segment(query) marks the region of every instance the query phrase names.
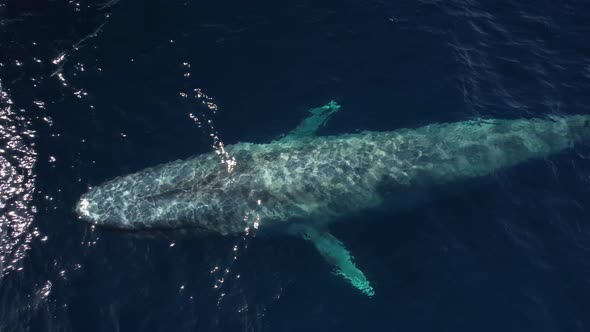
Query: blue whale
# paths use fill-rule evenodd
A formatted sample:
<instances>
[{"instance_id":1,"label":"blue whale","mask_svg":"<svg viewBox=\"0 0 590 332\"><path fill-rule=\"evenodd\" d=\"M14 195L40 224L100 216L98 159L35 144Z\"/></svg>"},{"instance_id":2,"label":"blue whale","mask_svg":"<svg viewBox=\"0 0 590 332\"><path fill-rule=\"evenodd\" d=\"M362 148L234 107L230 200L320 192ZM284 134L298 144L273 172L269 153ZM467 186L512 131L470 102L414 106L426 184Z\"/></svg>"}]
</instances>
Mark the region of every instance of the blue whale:
<instances>
[{"instance_id":1,"label":"blue whale","mask_svg":"<svg viewBox=\"0 0 590 332\"><path fill-rule=\"evenodd\" d=\"M81 197L75 209L80 218L96 225L136 232L176 231L198 234L239 235L251 228L270 229L282 228L309 240L326 260L333 264L335 271L366 295L373 296L374 289L341 241L330 233L329 225L346 215L396 202L405 201L405 192L419 192L473 178L482 177L529 160L543 158L567 149L577 143L590 138L590 115L551 116L546 118L473 120L453 123L436 123L417 128L382 132L368 132L330 136L317 136L316 132L339 107L334 101L325 106L310 110L311 115L285 137L266 144L240 143L226 147L224 151L237 161L229 173L226 159L222 164L219 154L214 152L149 168L136 173L116 178L92 189Z\"/></svg>"}]
</instances>

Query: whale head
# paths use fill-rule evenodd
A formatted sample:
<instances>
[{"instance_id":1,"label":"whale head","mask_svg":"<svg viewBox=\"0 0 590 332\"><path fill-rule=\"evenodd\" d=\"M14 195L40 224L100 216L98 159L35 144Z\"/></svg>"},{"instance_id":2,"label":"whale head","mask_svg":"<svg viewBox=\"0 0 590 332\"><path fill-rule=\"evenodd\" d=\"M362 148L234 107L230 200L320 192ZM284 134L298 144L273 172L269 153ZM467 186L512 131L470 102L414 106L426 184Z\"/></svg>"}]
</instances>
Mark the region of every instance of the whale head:
<instances>
[{"instance_id":1,"label":"whale head","mask_svg":"<svg viewBox=\"0 0 590 332\"><path fill-rule=\"evenodd\" d=\"M188 160L174 162L154 167L132 174L116 178L91 189L80 197L75 206L75 212L82 220L100 227L128 231L155 231L164 232L169 231L211 234L216 233L224 234L231 231L232 223L225 221L237 219L232 213L236 210L228 207L233 201L225 193L229 192L230 181L224 168L219 166L219 161L210 155L202 155Z\"/></svg>"},{"instance_id":2,"label":"whale head","mask_svg":"<svg viewBox=\"0 0 590 332\"><path fill-rule=\"evenodd\" d=\"M129 176L115 179L90 189L89 191L81 196L75 207L76 214L83 220L98 226L108 228L126 230L138 230L146 228L167 228L169 225L162 214L157 212L163 205L159 198L151 195L144 194L133 185Z\"/></svg>"}]
</instances>

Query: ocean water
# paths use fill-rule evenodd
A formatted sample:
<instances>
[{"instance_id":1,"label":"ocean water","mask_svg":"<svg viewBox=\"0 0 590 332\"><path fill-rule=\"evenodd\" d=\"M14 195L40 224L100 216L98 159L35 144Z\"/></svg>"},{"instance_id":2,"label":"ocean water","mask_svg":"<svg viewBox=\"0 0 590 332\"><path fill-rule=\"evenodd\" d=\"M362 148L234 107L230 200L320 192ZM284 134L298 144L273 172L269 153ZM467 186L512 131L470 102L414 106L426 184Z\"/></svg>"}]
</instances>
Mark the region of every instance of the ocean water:
<instances>
[{"instance_id":1,"label":"ocean water","mask_svg":"<svg viewBox=\"0 0 590 332\"><path fill-rule=\"evenodd\" d=\"M347 245L377 292L369 299L338 278L309 243L295 237L204 238L145 238L91 227L77 219L72 208L82 193L106 180L164 162L211 151L221 143L267 142L290 131L306 116L307 110L336 99L343 107L320 131L320 135L414 127L430 123L493 117L509 118L590 113L590 7L585 1L381 1L271 1L58 0L52 1L0 1L0 331L565 331L590 331L590 148L586 143L544 160L535 160L501 172L413 210L393 213L384 209L351 217L331 229ZM232 249L237 245L242 249L234 263ZM199 127L188 114L204 120Z\"/></svg>"}]
</instances>

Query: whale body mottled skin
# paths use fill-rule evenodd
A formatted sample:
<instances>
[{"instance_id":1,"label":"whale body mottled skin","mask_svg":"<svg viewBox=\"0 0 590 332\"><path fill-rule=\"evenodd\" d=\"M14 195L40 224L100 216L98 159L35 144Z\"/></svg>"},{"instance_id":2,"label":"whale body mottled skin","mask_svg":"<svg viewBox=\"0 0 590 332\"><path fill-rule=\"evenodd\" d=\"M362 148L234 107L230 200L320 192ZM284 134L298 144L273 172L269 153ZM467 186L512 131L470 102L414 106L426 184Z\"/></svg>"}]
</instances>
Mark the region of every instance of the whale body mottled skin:
<instances>
[{"instance_id":1,"label":"whale body mottled skin","mask_svg":"<svg viewBox=\"0 0 590 332\"><path fill-rule=\"evenodd\" d=\"M336 267L336 271L367 295L373 295L374 291L362 272L355 266L348 251L327 229L329 224L348 214L380 206L391 195L402 195L406 191L414 191L487 175L532 159L546 157L571 147L576 143L590 138L590 116L584 115L526 119L491 119L429 125L413 129L403 129L387 132L369 132L319 137L314 135L316 128L340 106L332 104L313 110L311 114L324 116L323 121L311 125L312 130L302 131L267 144L241 143L226 147L226 151L238 161L231 175L216 153L203 154L186 160L175 161L111 180L91 190L82 196L76 207L79 217L93 224L132 231L186 230L195 233L229 235L243 233L249 222L244 219L245 214L254 211L260 216L260 228L293 225L307 239L314 243L322 255Z\"/></svg>"}]
</instances>

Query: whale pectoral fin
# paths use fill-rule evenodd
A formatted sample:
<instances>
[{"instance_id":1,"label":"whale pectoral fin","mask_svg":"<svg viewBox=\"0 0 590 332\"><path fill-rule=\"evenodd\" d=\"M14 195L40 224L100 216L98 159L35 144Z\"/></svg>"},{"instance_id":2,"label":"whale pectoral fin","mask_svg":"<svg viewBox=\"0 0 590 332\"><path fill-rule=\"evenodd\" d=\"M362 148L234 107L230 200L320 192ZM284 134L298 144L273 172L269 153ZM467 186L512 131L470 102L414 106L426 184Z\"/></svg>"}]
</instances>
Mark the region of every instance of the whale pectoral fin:
<instances>
[{"instance_id":1,"label":"whale pectoral fin","mask_svg":"<svg viewBox=\"0 0 590 332\"><path fill-rule=\"evenodd\" d=\"M320 126L325 125L325 124L331 115L339 110L341 106L337 103L334 100L329 103L321 107L310 109L309 112L311 115L304 119L298 126L285 136L280 139L280 141L286 141L303 137L315 135Z\"/></svg>"},{"instance_id":2,"label":"whale pectoral fin","mask_svg":"<svg viewBox=\"0 0 590 332\"><path fill-rule=\"evenodd\" d=\"M332 235L329 231L319 230L310 226L303 226L301 232L304 238L312 242L321 255L330 263L335 267L334 273L343 277L355 287L367 296L372 297L375 293L372 287L361 270L354 264L352 255L344 246L342 242Z\"/></svg>"}]
</instances>

